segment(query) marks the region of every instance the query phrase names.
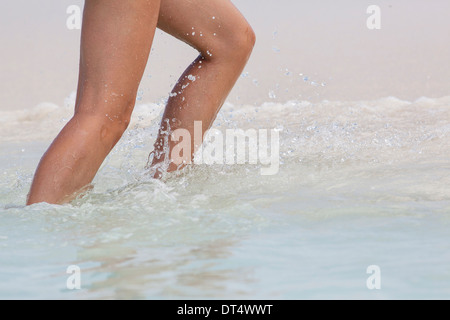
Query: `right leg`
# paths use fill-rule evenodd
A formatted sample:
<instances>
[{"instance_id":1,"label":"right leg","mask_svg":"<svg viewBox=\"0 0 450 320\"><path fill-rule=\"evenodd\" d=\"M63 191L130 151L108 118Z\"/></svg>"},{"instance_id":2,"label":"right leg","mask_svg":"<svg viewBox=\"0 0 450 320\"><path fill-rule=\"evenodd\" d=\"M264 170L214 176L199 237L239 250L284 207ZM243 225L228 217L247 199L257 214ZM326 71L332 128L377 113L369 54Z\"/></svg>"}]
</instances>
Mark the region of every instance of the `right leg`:
<instances>
[{"instance_id":1,"label":"right leg","mask_svg":"<svg viewBox=\"0 0 450 320\"><path fill-rule=\"evenodd\" d=\"M122 135L128 124L135 102L136 94L146 65L158 19L160 0L86 0L83 18L83 25L81 39L80 70L75 114L56 138L39 163L30 191L27 204L40 202L59 203L70 201L76 193L89 185L103 161Z\"/></svg>"},{"instance_id":2,"label":"right leg","mask_svg":"<svg viewBox=\"0 0 450 320\"><path fill-rule=\"evenodd\" d=\"M205 131L209 129L218 112L246 64L249 58L255 43L255 35L251 27L242 15L230 0L191 0L187 1L171 0L161 0L161 8L157 27L187 43L199 51L199 56L186 70L175 86L169 99L162 119L161 126L149 166L156 169L155 177L160 177L164 171L174 171L181 165L190 163L196 150L203 141L194 141L196 135L194 122L202 124L201 132L197 132L197 136L203 137ZM170 138L170 134L179 129L189 132L191 138L190 145L191 154L177 155L174 148L177 143Z\"/></svg>"}]
</instances>

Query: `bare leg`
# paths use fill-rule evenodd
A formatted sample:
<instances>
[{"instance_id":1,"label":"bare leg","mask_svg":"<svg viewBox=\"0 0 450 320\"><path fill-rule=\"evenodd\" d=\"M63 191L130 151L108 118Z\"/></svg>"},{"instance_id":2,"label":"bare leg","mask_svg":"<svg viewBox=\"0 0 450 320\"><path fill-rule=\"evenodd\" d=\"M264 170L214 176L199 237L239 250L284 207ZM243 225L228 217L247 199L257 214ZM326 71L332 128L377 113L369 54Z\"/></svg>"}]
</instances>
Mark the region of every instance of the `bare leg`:
<instances>
[{"instance_id":1,"label":"bare leg","mask_svg":"<svg viewBox=\"0 0 450 320\"><path fill-rule=\"evenodd\" d=\"M190 65L181 77L172 92L164 113L159 134L155 144L151 166L156 167L164 162L171 165L167 168L161 168L156 171L155 176L160 176L162 171L173 171L177 169L177 164L170 152L176 143L169 138L169 142L164 149L164 142L170 133L177 129L185 129L190 132L192 154L188 155L190 160L198 146L194 144L194 121L202 121L202 138L205 131L209 129L218 112L242 71L249 58L255 42L254 32L244 18L229 0L192 0L188 1L168 0L162 0L158 24L159 28L196 48L200 53L199 57Z\"/></svg>"},{"instance_id":2,"label":"bare leg","mask_svg":"<svg viewBox=\"0 0 450 320\"><path fill-rule=\"evenodd\" d=\"M128 124L135 102L136 93L146 65L157 22L160 4L160 0L135 0L131 1L115 0L86 0L83 21L79 82L74 116L63 129L54 141L41 160L35 175L28 198L27 205L39 202L60 203L69 201L81 190L90 184L101 164L122 135Z\"/></svg>"}]
</instances>

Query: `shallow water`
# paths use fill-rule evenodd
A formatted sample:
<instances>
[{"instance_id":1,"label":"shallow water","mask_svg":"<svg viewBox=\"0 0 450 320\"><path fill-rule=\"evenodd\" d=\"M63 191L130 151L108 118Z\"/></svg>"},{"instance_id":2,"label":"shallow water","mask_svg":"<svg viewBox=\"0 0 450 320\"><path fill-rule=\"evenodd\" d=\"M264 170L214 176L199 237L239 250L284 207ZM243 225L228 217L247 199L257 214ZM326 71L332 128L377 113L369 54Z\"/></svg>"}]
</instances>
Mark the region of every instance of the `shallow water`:
<instances>
[{"instance_id":1,"label":"shallow water","mask_svg":"<svg viewBox=\"0 0 450 320\"><path fill-rule=\"evenodd\" d=\"M180 298L343 299L415 299L450 298L450 236L448 230L450 219L450 97L404 101L391 97L370 101L340 101L268 103L255 107L226 104L215 123L217 129L277 129L280 133L280 168L277 174L265 177L260 174L261 165L196 165L160 181L149 179L144 167L156 133L162 105L143 104L136 107L130 128L103 165L94 181L94 189L84 197L64 206L41 204L25 207L25 198L37 163L53 137L70 117L74 95L62 106L43 104L27 111L2 112L0 116L0 298L56 298L67 299L90 298ZM70 264L81 267L81 290L68 290L66 269ZM375 264L381 268L381 290L368 290L366 268Z\"/></svg>"}]
</instances>

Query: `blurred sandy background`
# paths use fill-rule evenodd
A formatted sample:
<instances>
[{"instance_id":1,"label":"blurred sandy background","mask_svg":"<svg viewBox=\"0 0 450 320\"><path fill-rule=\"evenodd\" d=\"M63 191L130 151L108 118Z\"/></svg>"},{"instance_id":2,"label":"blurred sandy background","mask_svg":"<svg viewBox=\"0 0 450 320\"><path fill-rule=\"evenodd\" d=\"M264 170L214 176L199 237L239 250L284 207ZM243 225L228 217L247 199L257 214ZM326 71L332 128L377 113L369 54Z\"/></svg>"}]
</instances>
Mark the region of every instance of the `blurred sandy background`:
<instances>
[{"instance_id":1,"label":"blurred sandy background","mask_svg":"<svg viewBox=\"0 0 450 320\"><path fill-rule=\"evenodd\" d=\"M450 56L450 1L446 0L337 0L234 0L235 4L245 15L256 31L257 43L252 59L228 100L233 103L259 104L266 101L284 101L293 99L320 100L366 100L389 96L412 100L422 96L439 97L450 95L450 65L447 60ZM1 44L0 59L0 110L15 110L33 107L42 102L50 102L61 105L69 94L76 89L80 30L67 30L67 6L74 4L83 7L83 0L15 0L2 2L0 13L0 38ZM179 75L196 55L195 51L186 45L158 31L149 62L141 87L140 98L142 102L154 102L166 97ZM381 7L381 30L369 30L366 26L367 15L366 10L371 3Z\"/></svg>"}]
</instances>

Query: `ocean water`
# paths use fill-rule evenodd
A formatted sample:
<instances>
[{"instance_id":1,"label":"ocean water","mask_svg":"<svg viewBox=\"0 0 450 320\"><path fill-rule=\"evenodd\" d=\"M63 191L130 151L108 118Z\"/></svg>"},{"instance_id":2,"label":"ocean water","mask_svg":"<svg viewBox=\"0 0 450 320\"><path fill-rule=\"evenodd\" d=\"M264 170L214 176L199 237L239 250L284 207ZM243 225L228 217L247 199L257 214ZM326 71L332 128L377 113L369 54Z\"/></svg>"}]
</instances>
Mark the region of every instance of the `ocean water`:
<instances>
[{"instance_id":1,"label":"ocean water","mask_svg":"<svg viewBox=\"0 0 450 320\"><path fill-rule=\"evenodd\" d=\"M209 298L236 299L437 299L450 297L450 236L448 230L450 223L450 97L432 99L423 97L411 102L390 97L369 101L341 101L266 103L257 106L226 104L218 116L215 128L222 131L231 128L274 128L279 132L280 166L277 175L261 176L261 164L221 165L194 165L179 173L167 176L162 181L150 179L144 168L158 126L163 104L137 104L130 128L105 162L94 181L94 189L83 198L64 206L41 204L25 207L24 203L37 162L54 136L70 117L74 98L73 93L62 106L46 103L25 111L1 112L0 117L0 217L0 298L117 299L192 299ZM81 290L68 290L66 283L71 274L65 273L72 264L81 269ZM381 289L369 290L367 267L379 266Z\"/></svg>"}]
</instances>

